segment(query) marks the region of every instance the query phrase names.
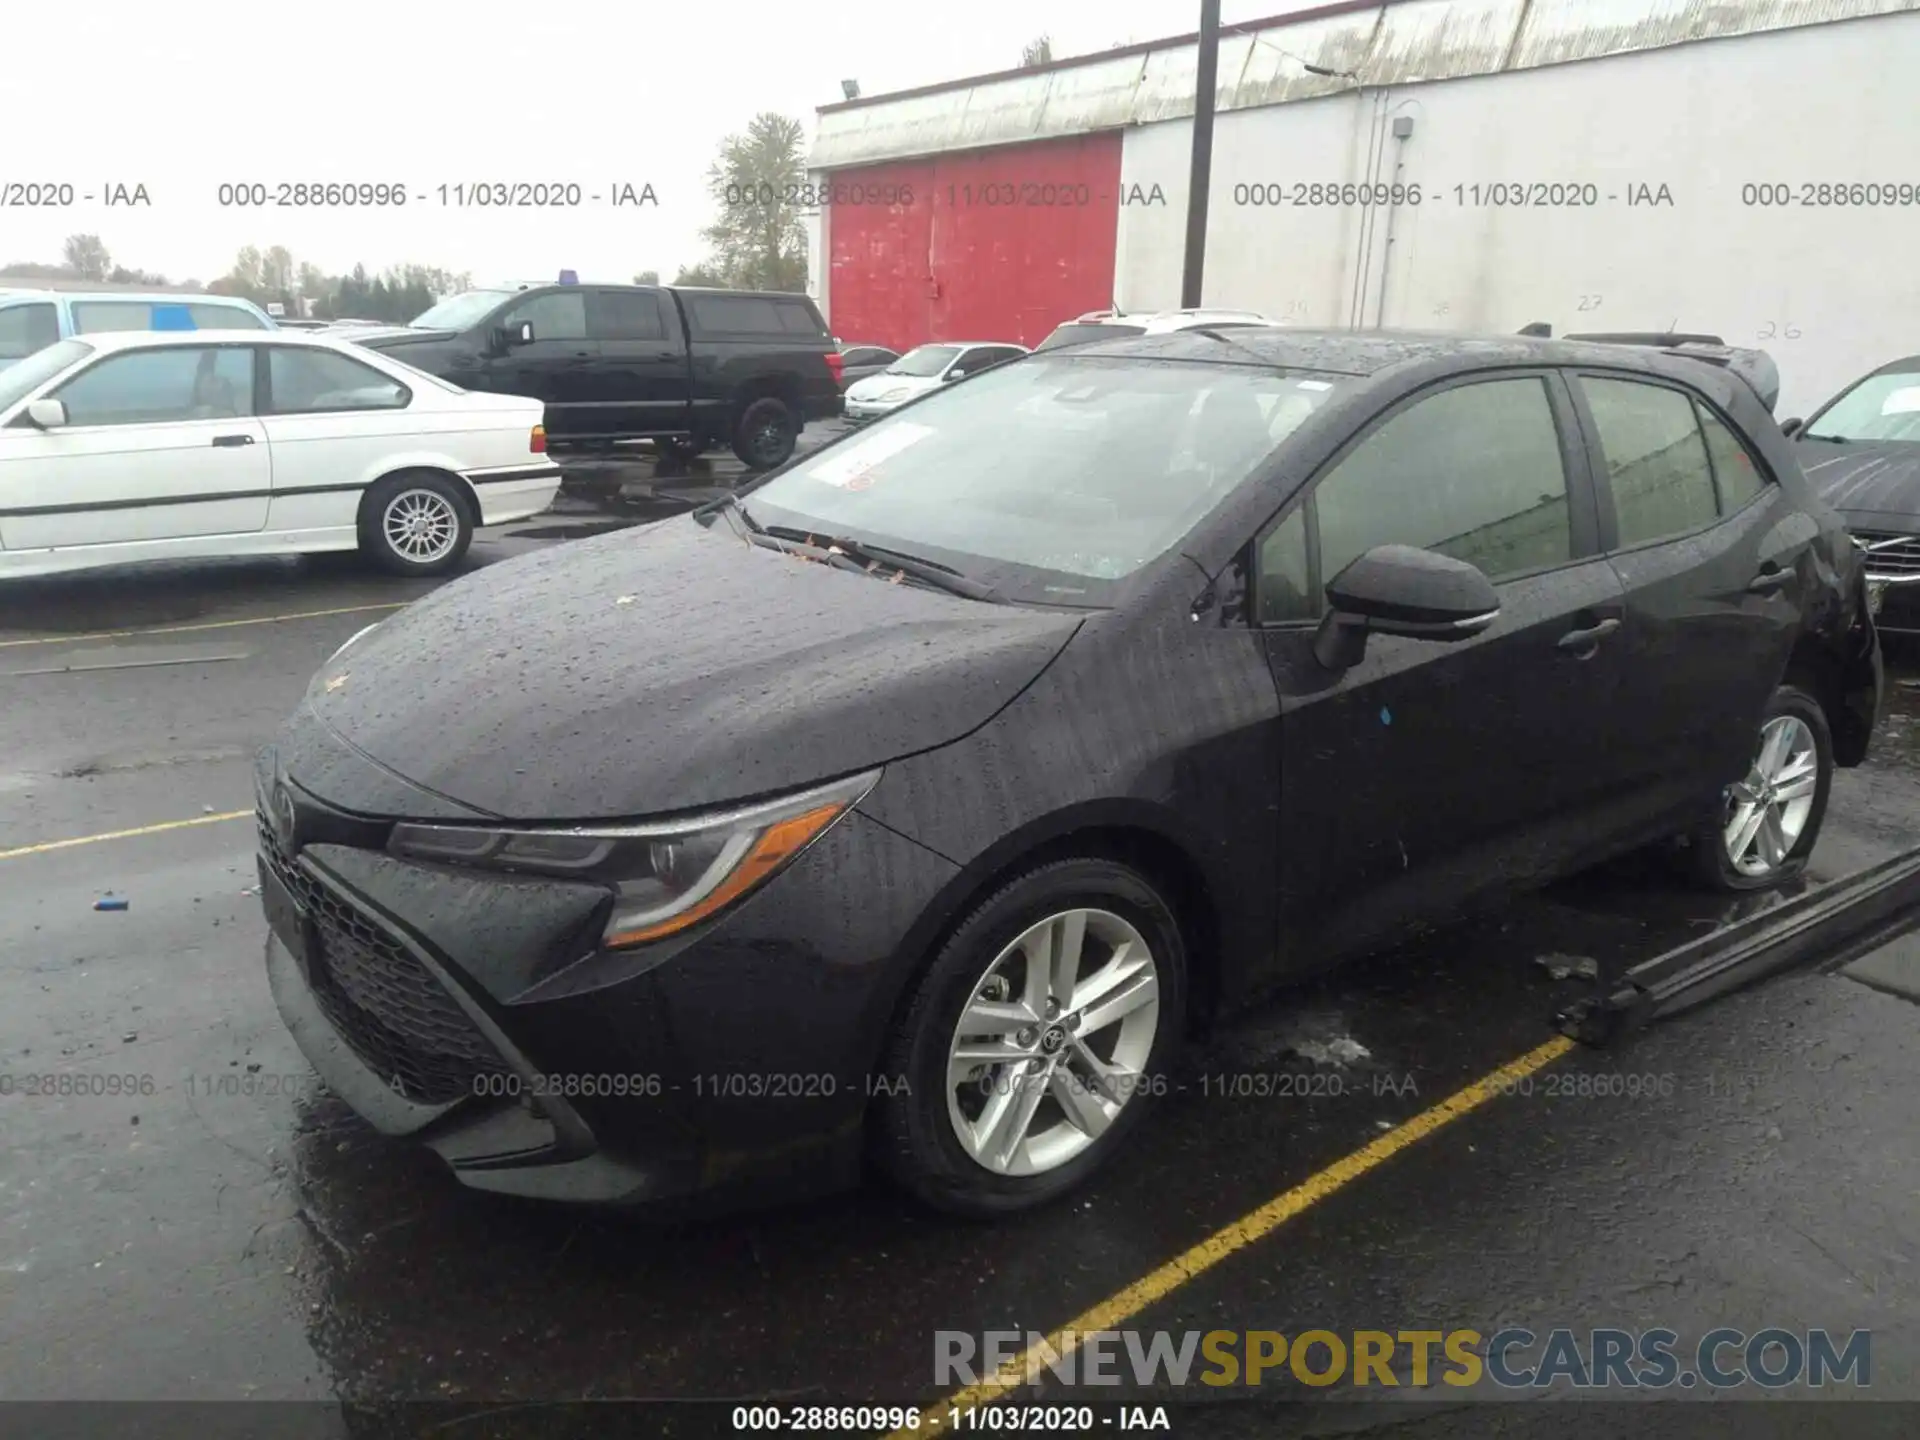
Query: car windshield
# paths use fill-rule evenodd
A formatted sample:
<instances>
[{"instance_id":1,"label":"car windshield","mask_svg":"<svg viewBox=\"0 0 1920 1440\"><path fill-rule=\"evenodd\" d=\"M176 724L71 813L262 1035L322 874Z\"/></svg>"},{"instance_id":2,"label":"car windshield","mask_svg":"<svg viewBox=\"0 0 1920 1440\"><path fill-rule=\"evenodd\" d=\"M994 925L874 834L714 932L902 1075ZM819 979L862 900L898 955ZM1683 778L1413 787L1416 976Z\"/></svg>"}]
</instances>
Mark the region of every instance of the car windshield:
<instances>
[{"instance_id":1,"label":"car windshield","mask_svg":"<svg viewBox=\"0 0 1920 1440\"><path fill-rule=\"evenodd\" d=\"M488 314L503 301L514 295L516 291L483 289L463 292L440 301L408 322L411 328L454 330L465 330Z\"/></svg>"},{"instance_id":2,"label":"car windshield","mask_svg":"<svg viewBox=\"0 0 1920 1440\"><path fill-rule=\"evenodd\" d=\"M66 368L93 352L93 347L79 340L67 339L55 343L0 369L0 412L8 409Z\"/></svg>"},{"instance_id":3,"label":"car windshield","mask_svg":"<svg viewBox=\"0 0 1920 1440\"><path fill-rule=\"evenodd\" d=\"M1811 424L1805 432L1809 438L1855 441L1920 443L1920 370L1905 370L1870 376L1845 393Z\"/></svg>"},{"instance_id":4,"label":"car windshield","mask_svg":"<svg viewBox=\"0 0 1920 1440\"><path fill-rule=\"evenodd\" d=\"M959 347L947 345L928 345L916 348L895 361L885 372L890 375L918 378L931 378L939 375L948 367L959 353Z\"/></svg>"},{"instance_id":5,"label":"car windshield","mask_svg":"<svg viewBox=\"0 0 1920 1440\"><path fill-rule=\"evenodd\" d=\"M938 392L789 468L750 492L747 507L756 522L887 547L935 561L993 586L1009 599L1077 605L1107 604L1116 583L1166 552L1245 480L1305 419L1350 382L1343 377L1250 366L1061 355L988 370L963 386Z\"/></svg>"},{"instance_id":6,"label":"car windshield","mask_svg":"<svg viewBox=\"0 0 1920 1440\"><path fill-rule=\"evenodd\" d=\"M1059 327L1042 341L1035 354L1069 346L1090 343L1098 340L1140 335L1146 333L1143 326L1127 324L1087 323L1070 323Z\"/></svg>"}]
</instances>

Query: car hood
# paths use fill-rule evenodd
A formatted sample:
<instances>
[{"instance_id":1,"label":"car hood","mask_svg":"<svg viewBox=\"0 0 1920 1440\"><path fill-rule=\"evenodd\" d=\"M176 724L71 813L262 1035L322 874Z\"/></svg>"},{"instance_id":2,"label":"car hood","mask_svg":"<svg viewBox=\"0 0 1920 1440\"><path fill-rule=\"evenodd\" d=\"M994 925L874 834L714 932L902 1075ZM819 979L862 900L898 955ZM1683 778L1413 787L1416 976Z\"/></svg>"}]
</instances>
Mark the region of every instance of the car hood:
<instances>
[{"instance_id":1,"label":"car hood","mask_svg":"<svg viewBox=\"0 0 1920 1440\"><path fill-rule=\"evenodd\" d=\"M469 808L523 821L635 818L726 804L818 782L948 743L984 724L1024 689L1064 647L1081 622L1076 614L985 603L874 579L747 544L721 518L711 527L683 518L520 556L446 586L366 634L317 673L295 726L317 723L380 768ZM329 792L324 777L296 775L326 801L370 814L372 798Z\"/></svg>"},{"instance_id":2,"label":"car hood","mask_svg":"<svg viewBox=\"0 0 1920 1440\"><path fill-rule=\"evenodd\" d=\"M1920 532L1920 442L1849 442L1799 441L1795 446L1802 468L1821 499L1856 528Z\"/></svg>"},{"instance_id":3,"label":"car hood","mask_svg":"<svg viewBox=\"0 0 1920 1440\"><path fill-rule=\"evenodd\" d=\"M415 343L430 343L443 342L454 337L457 332L435 329L423 329L406 326L365 327L330 328L325 332L329 338L343 339L384 349Z\"/></svg>"},{"instance_id":4,"label":"car hood","mask_svg":"<svg viewBox=\"0 0 1920 1440\"><path fill-rule=\"evenodd\" d=\"M855 400L872 401L898 388L904 388L914 395L938 387L938 377L912 377L892 375L883 372L871 375L859 381L847 391L847 397Z\"/></svg>"}]
</instances>

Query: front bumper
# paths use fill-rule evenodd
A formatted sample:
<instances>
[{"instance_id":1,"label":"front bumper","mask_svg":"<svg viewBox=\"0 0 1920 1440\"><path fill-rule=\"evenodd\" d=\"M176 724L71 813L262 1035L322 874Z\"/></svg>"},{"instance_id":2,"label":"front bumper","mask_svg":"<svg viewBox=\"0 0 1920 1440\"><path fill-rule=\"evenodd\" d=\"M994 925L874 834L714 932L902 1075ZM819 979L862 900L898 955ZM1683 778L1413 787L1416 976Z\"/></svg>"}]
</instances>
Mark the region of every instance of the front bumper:
<instances>
[{"instance_id":1,"label":"front bumper","mask_svg":"<svg viewBox=\"0 0 1920 1440\"><path fill-rule=\"evenodd\" d=\"M848 400L845 405L845 414L848 419L858 421L868 421L880 418L899 408L906 401L881 402Z\"/></svg>"},{"instance_id":2,"label":"front bumper","mask_svg":"<svg viewBox=\"0 0 1920 1440\"><path fill-rule=\"evenodd\" d=\"M259 873L271 931L265 962L276 1003L292 1035L327 1085L379 1131L427 1144L472 1188L553 1200L668 1209L697 1195L702 1213L826 1193L857 1181L872 1071L902 983L901 942L921 910L955 872L952 864L854 811L825 833L782 874L698 932L634 952L597 951L604 893L592 886L525 879L396 859L371 843L387 823L357 820L276 777L263 780ZM295 824L267 820L282 793L295 796Z\"/></svg>"}]
</instances>

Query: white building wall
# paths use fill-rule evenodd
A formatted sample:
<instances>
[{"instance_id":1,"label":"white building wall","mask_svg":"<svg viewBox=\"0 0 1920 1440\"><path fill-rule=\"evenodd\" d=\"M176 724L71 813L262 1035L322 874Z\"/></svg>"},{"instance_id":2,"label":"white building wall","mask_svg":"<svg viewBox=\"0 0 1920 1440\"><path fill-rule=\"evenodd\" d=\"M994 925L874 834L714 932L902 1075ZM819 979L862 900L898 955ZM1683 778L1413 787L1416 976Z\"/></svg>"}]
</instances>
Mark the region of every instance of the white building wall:
<instances>
[{"instance_id":1,"label":"white building wall","mask_svg":"<svg viewBox=\"0 0 1920 1440\"><path fill-rule=\"evenodd\" d=\"M1501 74L1337 95L1217 116L1204 299L1207 304L1254 308L1303 324L1513 331L1534 320L1567 331L1689 329L1768 349L1782 369L1781 417L1802 413L1869 368L1920 347L1920 17L1912 12ZM1175 306L1179 299L1191 121L1182 119L1128 130L1123 165L1123 204L1115 284L1127 308ZM1413 118L1398 180L1422 185L1422 203L1401 205L1389 218L1387 208L1256 206L1244 185L1396 179L1392 116ZM1594 184L1595 207L1463 206L1455 185ZM1873 207L1799 203L1803 183L1906 185L1908 203ZM1785 184L1793 205L1744 205L1743 184ZM1672 205L1632 206L1627 197L1640 185L1671 192Z\"/></svg>"}]
</instances>

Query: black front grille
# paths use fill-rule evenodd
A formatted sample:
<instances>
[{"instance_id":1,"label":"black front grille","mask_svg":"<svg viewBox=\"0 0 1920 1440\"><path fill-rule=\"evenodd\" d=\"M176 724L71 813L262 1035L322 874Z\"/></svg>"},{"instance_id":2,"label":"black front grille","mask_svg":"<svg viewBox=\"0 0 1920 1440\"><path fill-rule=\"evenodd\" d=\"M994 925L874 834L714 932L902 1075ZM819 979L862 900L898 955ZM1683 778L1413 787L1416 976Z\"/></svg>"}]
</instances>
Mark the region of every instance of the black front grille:
<instances>
[{"instance_id":1,"label":"black front grille","mask_svg":"<svg viewBox=\"0 0 1920 1440\"><path fill-rule=\"evenodd\" d=\"M499 1054L439 982L381 920L345 900L293 863L282 851L264 817L259 817L259 843L264 861L314 923L319 943L309 958L310 986L322 1011L363 1062L406 1099L440 1105L475 1093L478 1078L508 1071Z\"/></svg>"},{"instance_id":2,"label":"black front grille","mask_svg":"<svg viewBox=\"0 0 1920 1440\"><path fill-rule=\"evenodd\" d=\"M1868 547L1865 567L1870 576L1903 577L1920 574L1920 537L1877 532L1854 531L1855 536Z\"/></svg>"}]
</instances>

